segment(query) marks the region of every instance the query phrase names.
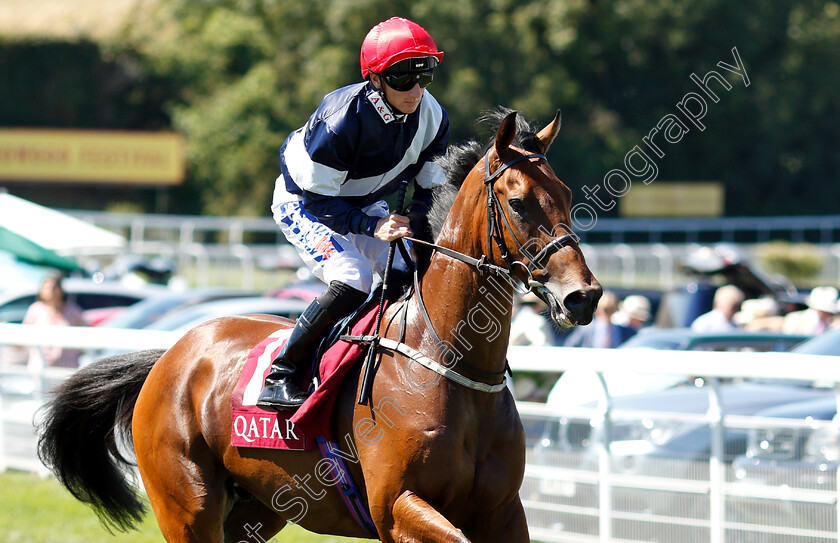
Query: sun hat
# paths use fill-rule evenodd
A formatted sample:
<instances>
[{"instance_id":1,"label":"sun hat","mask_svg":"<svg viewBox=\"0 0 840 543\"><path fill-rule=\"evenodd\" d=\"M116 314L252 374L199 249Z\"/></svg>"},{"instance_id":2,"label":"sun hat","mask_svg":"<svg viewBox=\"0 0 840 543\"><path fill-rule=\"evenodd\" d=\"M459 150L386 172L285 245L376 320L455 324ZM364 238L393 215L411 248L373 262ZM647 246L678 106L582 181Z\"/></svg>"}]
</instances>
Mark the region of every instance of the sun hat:
<instances>
[{"instance_id":1,"label":"sun hat","mask_svg":"<svg viewBox=\"0 0 840 543\"><path fill-rule=\"evenodd\" d=\"M829 313L838 313L838 298L840 294L836 288L829 286L819 286L812 289L806 300L806 305L812 309Z\"/></svg>"},{"instance_id":2,"label":"sun hat","mask_svg":"<svg viewBox=\"0 0 840 543\"><path fill-rule=\"evenodd\" d=\"M650 320L651 314L651 306L650 302L645 296L639 295L630 295L625 298L619 306L621 311L625 314L633 318L644 321Z\"/></svg>"}]
</instances>

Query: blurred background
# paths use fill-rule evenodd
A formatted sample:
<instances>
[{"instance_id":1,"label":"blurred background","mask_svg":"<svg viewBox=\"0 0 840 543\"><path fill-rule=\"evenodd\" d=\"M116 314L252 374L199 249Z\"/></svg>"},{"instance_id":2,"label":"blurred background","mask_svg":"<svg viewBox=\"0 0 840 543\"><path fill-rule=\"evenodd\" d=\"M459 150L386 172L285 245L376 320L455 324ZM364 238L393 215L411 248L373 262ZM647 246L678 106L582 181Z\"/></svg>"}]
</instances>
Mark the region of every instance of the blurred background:
<instances>
[{"instance_id":1,"label":"blurred background","mask_svg":"<svg viewBox=\"0 0 840 543\"><path fill-rule=\"evenodd\" d=\"M490 135L475 121L482 111L499 105L515 108L540 126L562 108L563 128L548 158L579 202L597 211L597 223L578 232L592 246L590 260L607 284L660 286L673 280L674 266L698 244L728 242L763 245L748 256L772 272L785 273L804 287L836 281L839 257L826 246L837 241L839 226L835 208L840 198L838 139L840 7L836 2L614 1L340 1L318 0L306 3L245 0L202 2L179 0L7 0L0 4L0 187L14 196L69 212L125 236L133 244L123 251L153 250L141 242L172 241L184 248L194 243L260 245L284 241L269 219L270 196L279 165L277 149L289 132L302 124L327 91L360 80L357 51L371 25L397 13L426 25L447 55L430 89L450 114L453 143ZM614 168L627 170L626 157L638 145L649 159L635 167L657 168L654 182L612 185L622 197L612 198L602 189L597 197L608 206L597 206L582 187L597 187ZM691 92L703 97L707 107L698 129L676 106ZM728 91L714 79L707 84L719 101L706 98L695 80L715 70L732 86ZM683 121L674 144L664 141L667 116ZM722 68L720 63L737 67L736 48L747 78ZM96 262L81 261L86 270L111 263L108 254ZM177 215L179 220L149 222L149 214ZM244 256L267 265L274 253ZM190 222L182 216L218 217L216 222ZM612 244L635 244L646 247L614 250ZM611 244L602 258L598 244ZM192 283L217 280L192 277ZM575 225L588 222L584 213Z\"/></svg>"},{"instance_id":2,"label":"blurred background","mask_svg":"<svg viewBox=\"0 0 840 543\"><path fill-rule=\"evenodd\" d=\"M447 54L430 89L450 114L453 144L492 135L477 120L483 111L499 106L515 108L540 127L561 108L564 126L549 153L550 164L575 195L572 221L590 265L606 288L621 298L640 294L650 301L649 326L686 327L711 307L714 289L730 282L748 298L773 298L777 315L804 308L811 288L840 284L840 183L839 122L840 4L833 2L580 0L421 2L315 0L304 5L266 0L188 1L184 0L7 0L0 4L0 292L26 285L31 290L51 268L95 281L207 288L224 287L271 294L292 283L313 291L307 272L270 217L270 198L279 168L278 148L290 131L302 125L326 92L359 80L359 45L372 24L398 14L424 24ZM95 314L87 320L96 324L111 317ZM550 344L566 339L555 331Z\"/></svg>"},{"instance_id":3,"label":"blurred background","mask_svg":"<svg viewBox=\"0 0 840 543\"><path fill-rule=\"evenodd\" d=\"M563 129L549 156L554 169L582 201L581 185L599 183L607 172L622 165L625 156L689 92L699 92L689 77L717 70L734 86L708 107L703 132L687 122L688 132L677 145L658 141L663 152L656 184L714 182L723 186L723 201L695 211L730 216L834 214L840 197L837 119L840 111L840 4L823 1L782 2L698 0L652 2L644 0L589 1L575 0L354 1L318 0L304 3L262 0L4 0L0 6L0 124L5 128L65 129L172 132L182 135L185 147L183 178L124 181L79 179L74 183L0 176L10 192L45 204L77 209L265 217L278 164L277 149L289 132L302 124L327 91L359 80L359 44L372 24L396 14L417 20L431 32L447 55L430 89L452 117L452 142L484 136L474 122L481 111L499 105L515 108L536 122L545 124L559 107L563 112ZM719 60L734 66L732 48L736 46L751 83L717 66ZM624 205L602 215L618 216Z\"/></svg>"},{"instance_id":4,"label":"blurred background","mask_svg":"<svg viewBox=\"0 0 840 543\"><path fill-rule=\"evenodd\" d=\"M514 390L528 433L529 468L523 490L534 540L565 541L559 533L579 533L579 541L608 540L611 531L633 541L724 541L723 502L733 541L836 542L840 446L834 358L808 359L808 355L840 356L840 211L840 4L833 1L579 0L1 0L0 5L0 327L22 321L44 278L57 270L74 277L62 286L89 325L110 328L69 368L50 368L23 327L7 328L0 352L0 467L44 471L34 456L33 415L55 377L40 369L72 369L114 349L141 348L115 339L120 329L149 328L162 345L209 318L240 313L272 313L294 318L320 290L275 225L269 210L282 141L308 118L326 92L360 80L359 47L369 28L392 15L406 16L426 27L446 54L429 89L450 115L453 144L492 135L475 120L488 108L509 106L541 127L561 108L564 125L547 158L580 207L573 223L589 264L614 301L603 321L634 334L617 357L592 338L571 338L546 324L544 310L534 298L518 300L509 356L517 375ZM587 389L568 368L581 360L607 377L617 359L635 368L658 363L685 374L674 380L603 379ZM25 505L24 479L15 479L0 496L0 524L57 526L36 516L53 505ZM724 284L738 287L743 303L724 332L690 330L697 317L713 311L715 294ZM617 429L609 433L610 416L574 411L594 398L635 394L611 413ZM787 315L821 315L816 329L787 327ZM629 492L608 510L609 475ZM751 382L713 393L732 376ZM775 489L803 491L802 504ZM593 462L606 450L616 463ZM36 517L17 518L17 503ZM558 345L590 347L583 355ZM775 423L738 419L759 414ZM639 410L664 412L640 419ZM76 541L93 541L86 528ZM773 388L752 385L773 378ZM687 476L672 467L691 466Z\"/></svg>"}]
</instances>

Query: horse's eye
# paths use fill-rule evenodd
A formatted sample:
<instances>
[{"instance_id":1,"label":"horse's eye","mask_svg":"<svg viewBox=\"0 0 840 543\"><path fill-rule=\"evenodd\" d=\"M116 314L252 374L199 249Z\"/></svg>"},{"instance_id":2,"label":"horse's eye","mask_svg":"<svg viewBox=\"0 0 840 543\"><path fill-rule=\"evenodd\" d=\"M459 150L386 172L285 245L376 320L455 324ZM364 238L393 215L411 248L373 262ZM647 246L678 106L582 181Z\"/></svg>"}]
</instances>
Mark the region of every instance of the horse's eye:
<instances>
[{"instance_id":1,"label":"horse's eye","mask_svg":"<svg viewBox=\"0 0 840 543\"><path fill-rule=\"evenodd\" d=\"M510 199L508 202L512 210L518 214L523 215L525 212L525 207L523 201L519 199Z\"/></svg>"}]
</instances>

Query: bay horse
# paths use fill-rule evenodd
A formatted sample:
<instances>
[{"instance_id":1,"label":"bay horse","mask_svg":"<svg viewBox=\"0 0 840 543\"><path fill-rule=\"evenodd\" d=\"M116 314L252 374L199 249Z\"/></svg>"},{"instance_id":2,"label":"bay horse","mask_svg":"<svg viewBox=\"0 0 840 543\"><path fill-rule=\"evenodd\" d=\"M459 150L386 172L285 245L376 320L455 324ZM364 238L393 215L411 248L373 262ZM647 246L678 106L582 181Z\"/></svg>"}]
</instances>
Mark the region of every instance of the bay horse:
<instances>
[{"instance_id":1,"label":"bay horse","mask_svg":"<svg viewBox=\"0 0 840 543\"><path fill-rule=\"evenodd\" d=\"M544 156L560 128L560 113L539 133L515 113L500 110L495 138L486 146L473 142L451 149L443 163L450 177L462 182L453 200L433 206L447 212L427 268L413 294L387 307L378 335L392 342L379 344L377 369L368 404L358 405L359 368L346 377L331 420L341 448L359 456L347 466L365 498L377 535L369 534L354 520L335 486L321 487L309 476L320 469L321 452L242 448L231 445L231 393L249 350L277 329L292 326L292 321L266 316L229 317L211 321L190 331L169 350L144 351L102 359L80 370L59 387L43 413L39 446L41 459L76 497L91 504L108 525L125 531L142 518L143 503L122 469L132 461L120 437L131 436L141 479L164 538L170 543L226 543L264 542L292 521L313 532L397 542L528 542L529 534L519 491L525 467L525 434L510 390L505 385L506 357L515 287L533 291L549 305L553 321L564 327L590 323L602 289L587 266L576 237L569 232L571 191L557 178Z\"/></svg>"}]
</instances>

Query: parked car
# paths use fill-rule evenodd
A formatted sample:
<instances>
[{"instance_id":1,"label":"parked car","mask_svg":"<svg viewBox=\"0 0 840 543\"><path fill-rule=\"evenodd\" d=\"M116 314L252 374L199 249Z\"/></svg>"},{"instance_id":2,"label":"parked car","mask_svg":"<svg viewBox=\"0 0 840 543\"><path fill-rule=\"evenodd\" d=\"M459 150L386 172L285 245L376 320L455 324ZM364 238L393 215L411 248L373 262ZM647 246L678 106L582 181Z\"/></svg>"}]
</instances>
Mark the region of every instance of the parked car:
<instances>
[{"instance_id":1,"label":"parked car","mask_svg":"<svg viewBox=\"0 0 840 543\"><path fill-rule=\"evenodd\" d=\"M786 351L808 339L808 335L796 335L765 331L747 331L739 329L728 332L699 332L686 328L664 329L651 327L643 329L618 347L620 349L640 349L710 351L750 351L755 352ZM513 390L517 400L552 402L551 397L559 394L580 397L585 393L594 390L595 397L600 386L594 373L590 373L586 387L570 391L568 387L556 388L556 383L562 372L554 374L518 371L513 382L522 384ZM611 390L617 390L624 394L660 390L686 381L691 376L657 375L644 375L622 372L604 377L611 383ZM626 357L626 353L618 352L602 353L597 356L619 356ZM576 373L587 370L572 370Z\"/></svg>"},{"instance_id":2,"label":"parked car","mask_svg":"<svg viewBox=\"0 0 840 543\"><path fill-rule=\"evenodd\" d=\"M147 330L172 331L182 335L199 325L210 320L221 317L260 314L270 314L295 319L307 308L309 302L293 299L279 299L263 296L253 296L214 300L195 304L172 311L141 329ZM94 359L122 353L124 350L113 349L94 353L85 357L82 366Z\"/></svg>"},{"instance_id":3,"label":"parked car","mask_svg":"<svg viewBox=\"0 0 840 543\"><path fill-rule=\"evenodd\" d=\"M826 537L837 538L837 510L836 501L838 468L840 464L840 428L835 421L838 411L838 398L834 393L814 400L787 403L758 412L756 416L772 419L764 426L749 430L746 451L732 463L737 498L730 499L729 516L743 525L764 524L791 526L813 533L826 532ZM840 330L833 330L820 335L796 348L796 352L829 356L840 356ZM791 541L790 537L766 532L744 533L742 540L751 542L784 543ZM784 418L793 420L788 426L783 423Z\"/></svg>"},{"instance_id":4,"label":"parked car","mask_svg":"<svg viewBox=\"0 0 840 543\"><path fill-rule=\"evenodd\" d=\"M62 281L62 285L68 296L68 301L76 304L83 310L89 310L116 307L126 307L153 295L168 292L166 287L159 285L148 285L137 287L130 287L121 283L109 282L95 282L91 280L74 278L69 278ZM11 289L0 293L0 322L9 323L21 323L29 306L35 301L41 285L29 285L18 289Z\"/></svg>"},{"instance_id":5,"label":"parked car","mask_svg":"<svg viewBox=\"0 0 840 543\"><path fill-rule=\"evenodd\" d=\"M620 456L639 456L696 459L709 452L709 426L706 417L710 404L708 387L701 379L691 384L684 384L664 390L611 398L610 450ZM725 413L731 415L751 415L772 407L817 399L834 398L831 390L790 383L777 384L770 381L751 381L720 384L719 389L721 405ZM595 440L600 440L603 426L586 421L585 425L590 430L573 432L578 438L572 438L568 429L555 428L545 434L536 447L547 449L558 443L565 447L589 449ZM746 435L730 431L727 440L727 457L731 460L746 451ZM580 411L596 410L597 401L578 406ZM638 472L640 461L619 461L625 468L632 464ZM673 414L673 423L667 420L662 414ZM625 420L623 413L630 414ZM627 455L622 451L633 451Z\"/></svg>"},{"instance_id":6,"label":"parked car","mask_svg":"<svg viewBox=\"0 0 840 543\"><path fill-rule=\"evenodd\" d=\"M645 328L622 344L619 348L647 348L677 350L692 350L737 351L746 350L762 352L773 351L787 351L809 339L812 336L763 331L749 331L738 329L726 332L701 332L693 331L689 328L675 328L669 329Z\"/></svg>"},{"instance_id":7,"label":"parked car","mask_svg":"<svg viewBox=\"0 0 840 543\"><path fill-rule=\"evenodd\" d=\"M219 317L256 314L270 314L295 319L305 310L309 302L297 299L281 299L264 296L254 296L210 301L192 305L173 312L146 326L146 330L163 330L184 333L205 322Z\"/></svg>"},{"instance_id":8,"label":"parked car","mask_svg":"<svg viewBox=\"0 0 840 543\"><path fill-rule=\"evenodd\" d=\"M745 454L733 463L735 477L740 482L778 487L783 484L793 488L805 488L811 490L836 490L836 473L840 457L840 442L838 438L838 428L832 425L817 424L817 421L831 421L837 413L837 399L833 394L812 400L788 403L760 411L755 416L776 419L790 419L809 422L808 426L784 428L779 424L750 430Z\"/></svg>"},{"instance_id":9,"label":"parked car","mask_svg":"<svg viewBox=\"0 0 840 543\"><path fill-rule=\"evenodd\" d=\"M649 328L640 332L613 351L593 352L590 356L605 356L632 359L624 349L642 350L647 349L678 351L684 350L697 351L786 351L795 346L803 345L810 336L785 334L772 332L735 330L726 333L712 332L697 332L686 328L672 329ZM580 405L600 397L601 379L593 372L584 368L568 370L557 380L547 398L546 403L553 406ZM691 382L692 376L673 374L641 374L630 371L613 371L604 373L602 377L607 385L612 397L644 393L651 393ZM838 336L838 350L840 350L840 336ZM635 352L632 356L645 356Z\"/></svg>"},{"instance_id":10,"label":"parked car","mask_svg":"<svg viewBox=\"0 0 840 543\"><path fill-rule=\"evenodd\" d=\"M100 327L130 329L139 329L148 326L171 312L205 302L226 299L258 296L257 293L235 289L211 288L198 288L181 291L173 291L152 296L127 308L118 315L100 324Z\"/></svg>"},{"instance_id":11,"label":"parked car","mask_svg":"<svg viewBox=\"0 0 840 543\"><path fill-rule=\"evenodd\" d=\"M592 370L576 369L563 374L549 397L548 404L563 414L561 418L544 426L542 435L531 449L535 465L552 467L575 466L576 473L589 473L594 476L573 481L545 479L540 481L532 498L561 509L571 506L598 511L599 449L606 440L609 445L613 509L619 517L637 515L678 518L669 528L675 540L708 541L708 531L690 524L679 525L679 518L703 520L708 518L708 487L712 432L707 415L709 408L709 391L704 380L681 375L648 375L621 371L605 372L602 377L610 393L610 413L606 420L595 399L602 395L602 382ZM809 381L763 381L722 383L719 390L723 411L728 415L755 415L771 408L809 402L816 406L835 401L833 390L812 387ZM725 465L743 461L751 438L748 430L732 426L725 429L723 448ZM657 528L645 522L616 522L613 535L632 540L656 540ZM625 356L628 367L632 367L632 357L645 355L645 349L624 349L605 351L607 356ZM803 352L809 343L833 344L825 333L794 349ZM558 515L555 520L561 523L582 522L579 515L573 519ZM581 529L586 533L597 533L597 517L592 516L593 525ZM670 356L679 356L677 351L664 351Z\"/></svg>"},{"instance_id":12,"label":"parked car","mask_svg":"<svg viewBox=\"0 0 840 543\"><path fill-rule=\"evenodd\" d=\"M790 350L791 352L805 354L810 354L830 356L840 356L840 329L834 329L815 336Z\"/></svg>"},{"instance_id":13,"label":"parked car","mask_svg":"<svg viewBox=\"0 0 840 543\"><path fill-rule=\"evenodd\" d=\"M533 448L529 463L552 468L574 465L578 473L591 473L594 477L575 481L544 479L530 498L552 504L560 510L569 507L598 509L599 505L599 471L602 460L600 450L606 443L610 454L611 507L619 518L642 515L647 518L669 519L669 529L675 540L709 542L708 531L679 519L708 519L708 483L710 475L712 432L709 419L710 393L706 386L686 384L655 392L611 398L610 417L599 416L596 402L581 406L577 412L588 409L592 417L575 415L576 410L566 410L558 421L547 424L543 436ZM770 382L740 382L720 385L718 389L723 410L728 415L752 415L774 406L833 398L833 391L792 384L777 384ZM663 533L657 523L635 522L614 524L613 536L630 540L655 541L654 535ZM728 465L747 451L748 430L727 426L723 435L723 462ZM593 526L586 529L586 533L596 533L597 518L592 517Z\"/></svg>"}]
</instances>

